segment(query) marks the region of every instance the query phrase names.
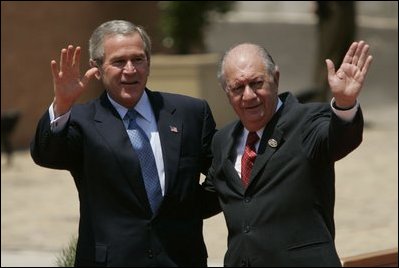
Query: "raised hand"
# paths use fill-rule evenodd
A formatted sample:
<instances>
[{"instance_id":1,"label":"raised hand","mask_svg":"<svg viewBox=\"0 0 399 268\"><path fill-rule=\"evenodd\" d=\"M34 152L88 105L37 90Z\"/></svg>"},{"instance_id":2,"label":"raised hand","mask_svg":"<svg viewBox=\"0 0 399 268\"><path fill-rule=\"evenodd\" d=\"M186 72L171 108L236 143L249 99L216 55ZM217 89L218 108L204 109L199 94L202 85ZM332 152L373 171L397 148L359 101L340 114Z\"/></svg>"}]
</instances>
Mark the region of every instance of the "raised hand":
<instances>
[{"instance_id":1,"label":"raised hand","mask_svg":"<svg viewBox=\"0 0 399 268\"><path fill-rule=\"evenodd\" d=\"M334 63L328 59L326 61L328 72L328 81L337 106L341 108L348 108L354 106L357 98L363 86L364 81L370 65L372 61L372 57L369 53L369 45L362 41L358 42L353 42L346 54L340 68L335 72Z\"/></svg>"},{"instance_id":2,"label":"raised hand","mask_svg":"<svg viewBox=\"0 0 399 268\"><path fill-rule=\"evenodd\" d=\"M53 79L54 93L54 99L53 106L56 117L67 112L87 87L88 83L98 70L97 68L90 68L85 74L81 80L80 75L80 57L81 49L79 46L75 48L70 44L67 49L63 48L61 51L60 62L59 68L55 60L51 60L51 67Z\"/></svg>"}]
</instances>

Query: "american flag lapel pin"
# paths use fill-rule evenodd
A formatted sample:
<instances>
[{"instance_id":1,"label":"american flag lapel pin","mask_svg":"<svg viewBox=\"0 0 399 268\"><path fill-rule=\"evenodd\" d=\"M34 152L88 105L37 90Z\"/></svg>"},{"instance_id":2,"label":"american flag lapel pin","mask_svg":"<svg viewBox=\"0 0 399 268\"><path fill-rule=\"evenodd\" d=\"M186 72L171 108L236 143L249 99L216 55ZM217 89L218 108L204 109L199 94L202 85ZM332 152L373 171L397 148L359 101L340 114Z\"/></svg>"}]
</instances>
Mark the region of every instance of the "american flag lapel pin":
<instances>
[{"instance_id":1,"label":"american flag lapel pin","mask_svg":"<svg viewBox=\"0 0 399 268\"><path fill-rule=\"evenodd\" d=\"M178 133L178 131L177 127L173 126L170 126L170 131L174 133Z\"/></svg>"}]
</instances>

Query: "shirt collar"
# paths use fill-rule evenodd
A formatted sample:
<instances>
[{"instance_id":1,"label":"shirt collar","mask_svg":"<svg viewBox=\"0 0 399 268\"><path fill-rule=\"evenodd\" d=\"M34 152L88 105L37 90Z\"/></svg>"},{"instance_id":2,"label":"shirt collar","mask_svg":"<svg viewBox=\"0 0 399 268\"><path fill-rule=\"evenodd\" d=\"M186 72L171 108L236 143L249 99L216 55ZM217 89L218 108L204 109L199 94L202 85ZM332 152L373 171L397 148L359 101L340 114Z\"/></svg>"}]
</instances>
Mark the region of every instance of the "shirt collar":
<instances>
[{"instance_id":1,"label":"shirt collar","mask_svg":"<svg viewBox=\"0 0 399 268\"><path fill-rule=\"evenodd\" d=\"M261 128L260 130L256 131L257 135L258 135L259 139L260 140L263 134L265 127ZM247 139L249 132L246 128L244 128L244 132L242 137L244 138L244 141Z\"/></svg>"},{"instance_id":2,"label":"shirt collar","mask_svg":"<svg viewBox=\"0 0 399 268\"><path fill-rule=\"evenodd\" d=\"M282 102L278 96L278 102L275 112L277 112L279 110L283 103Z\"/></svg>"},{"instance_id":3,"label":"shirt collar","mask_svg":"<svg viewBox=\"0 0 399 268\"><path fill-rule=\"evenodd\" d=\"M149 122L151 122L151 105L147 94L145 90L140 99L134 108L143 118ZM128 111L128 109L120 104L113 100L109 94L107 92L107 96L111 103L118 113L122 119L123 119Z\"/></svg>"}]
</instances>

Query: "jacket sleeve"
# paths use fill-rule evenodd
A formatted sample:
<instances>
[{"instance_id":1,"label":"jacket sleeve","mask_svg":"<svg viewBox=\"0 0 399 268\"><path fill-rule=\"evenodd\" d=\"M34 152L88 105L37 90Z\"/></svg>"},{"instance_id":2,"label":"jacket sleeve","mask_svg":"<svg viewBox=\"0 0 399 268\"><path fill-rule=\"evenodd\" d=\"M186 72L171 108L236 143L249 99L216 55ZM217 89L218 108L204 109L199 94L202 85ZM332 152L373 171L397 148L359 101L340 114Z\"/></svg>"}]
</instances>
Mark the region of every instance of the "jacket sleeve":
<instances>
[{"instance_id":1,"label":"jacket sleeve","mask_svg":"<svg viewBox=\"0 0 399 268\"><path fill-rule=\"evenodd\" d=\"M31 156L35 163L41 166L49 168L71 170L75 162L79 160L81 155L78 151L80 140L78 133L69 120L66 126L61 132L53 133L50 127L50 118L48 112L46 112L39 121L37 127L34 139L32 141L30 147Z\"/></svg>"},{"instance_id":2,"label":"jacket sleeve","mask_svg":"<svg viewBox=\"0 0 399 268\"><path fill-rule=\"evenodd\" d=\"M333 112L331 122L329 128L329 146L331 149L331 154L334 161L338 161L338 160L343 158L358 147L362 142L364 122L362 112L360 106L354 118L351 122L347 122L341 119Z\"/></svg>"},{"instance_id":3,"label":"jacket sleeve","mask_svg":"<svg viewBox=\"0 0 399 268\"><path fill-rule=\"evenodd\" d=\"M213 157L211 148L214 135L216 131L215 127L216 125L211 111L207 102L205 102L203 122L202 141L202 157L203 159L201 169L201 173L206 176L212 173L212 169L211 165ZM206 188L201 185L198 185L198 189L200 198L201 216L204 218L208 218L217 214L222 210L219 204L217 193Z\"/></svg>"},{"instance_id":4,"label":"jacket sleeve","mask_svg":"<svg viewBox=\"0 0 399 268\"><path fill-rule=\"evenodd\" d=\"M316 111L309 115L308 118L303 125L302 138L302 142L303 148L309 159L317 161L324 161L333 162L343 158L359 146L362 141L363 125L363 119L360 106L354 118L350 123L341 119L333 112L329 106L327 106L322 110Z\"/></svg>"}]
</instances>

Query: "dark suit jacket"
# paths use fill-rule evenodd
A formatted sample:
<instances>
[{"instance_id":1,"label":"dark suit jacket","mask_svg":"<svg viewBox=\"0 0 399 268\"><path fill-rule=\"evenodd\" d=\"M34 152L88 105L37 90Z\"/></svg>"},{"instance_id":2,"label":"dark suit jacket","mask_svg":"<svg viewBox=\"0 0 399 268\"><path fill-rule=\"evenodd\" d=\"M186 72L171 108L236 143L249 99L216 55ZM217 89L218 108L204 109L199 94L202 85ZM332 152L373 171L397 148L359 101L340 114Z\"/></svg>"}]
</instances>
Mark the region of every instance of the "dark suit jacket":
<instances>
[{"instance_id":1,"label":"dark suit jacket","mask_svg":"<svg viewBox=\"0 0 399 268\"><path fill-rule=\"evenodd\" d=\"M206 188L217 192L226 220L229 233L228 240L228 248L225 258L225 266L341 266L334 244L334 176L334 162L348 154L360 144L362 139L363 121L360 109L352 123L345 123L334 114L328 104L300 104L291 94L285 93L279 96L283 105L265 128L251 175L249 187L245 190L234 167L235 151L235 140L244 128L240 122L234 122L215 134L212 148L214 157L208 177L204 184ZM268 143L269 139L274 139L277 144Z\"/></svg>"},{"instance_id":2,"label":"dark suit jacket","mask_svg":"<svg viewBox=\"0 0 399 268\"><path fill-rule=\"evenodd\" d=\"M79 194L80 210L79 235L76 258L76 265L81 266L202 266L206 265L207 255L202 233L203 218L216 213L220 209L217 198L202 203L199 182L200 172L206 173L211 162L210 144L215 130L215 123L208 105L205 101L179 95L147 91L157 121L162 149L165 171L165 196L158 214L153 217L150 208L140 170L139 161L132 147L121 118L109 101L105 93L98 99L86 104L73 106L68 126L61 133L55 134L51 133L48 111L40 120L35 138L31 145L31 155L36 163L45 167L69 170L73 176ZM178 132L172 131L171 127L176 127Z\"/></svg>"}]
</instances>

